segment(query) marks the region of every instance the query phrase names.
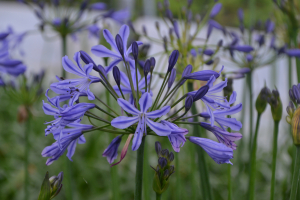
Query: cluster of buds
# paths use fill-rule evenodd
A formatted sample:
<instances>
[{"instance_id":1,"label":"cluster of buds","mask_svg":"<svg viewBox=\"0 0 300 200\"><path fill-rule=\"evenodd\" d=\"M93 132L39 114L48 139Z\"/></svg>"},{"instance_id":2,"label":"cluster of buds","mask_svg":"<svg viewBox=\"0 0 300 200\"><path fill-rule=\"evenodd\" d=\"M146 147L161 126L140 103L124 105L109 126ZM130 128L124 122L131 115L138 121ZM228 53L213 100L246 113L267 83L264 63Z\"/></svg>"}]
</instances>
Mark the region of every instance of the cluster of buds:
<instances>
[{"instance_id":1,"label":"cluster of buds","mask_svg":"<svg viewBox=\"0 0 300 200\"><path fill-rule=\"evenodd\" d=\"M155 170L155 172L153 184L153 189L156 193L161 194L168 188L169 182L169 177L175 172L174 170L174 166L172 165L171 164L174 159L174 155L173 152L169 152L169 150L167 149L163 149L163 151L161 145L158 141L156 142L155 143L155 149L158 156L158 164L155 168L151 167Z\"/></svg>"},{"instance_id":2,"label":"cluster of buds","mask_svg":"<svg viewBox=\"0 0 300 200\"><path fill-rule=\"evenodd\" d=\"M58 195L62 188L63 172L60 172L57 176L53 176L49 178L49 172L46 172L46 174L42 184L38 200L50 200L54 198L54 197Z\"/></svg>"},{"instance_id":3,"label":"cluster of buds","mask_svg":"<svg viewBox=\"0 0 300 200\"><path fill-rule=\"evenodd\" d=\"M286 120L292 127L293 141L295 145L300 145L300 137L299 130L300 126L299 120L300 122L300 110L298 105L300 104L300 84L296 85L293 85L291 89L290 88L289 93L290 99L293 100L289 102L289 104L286 109L288 115L286 118Z\"/></svg>"}]
</instances>

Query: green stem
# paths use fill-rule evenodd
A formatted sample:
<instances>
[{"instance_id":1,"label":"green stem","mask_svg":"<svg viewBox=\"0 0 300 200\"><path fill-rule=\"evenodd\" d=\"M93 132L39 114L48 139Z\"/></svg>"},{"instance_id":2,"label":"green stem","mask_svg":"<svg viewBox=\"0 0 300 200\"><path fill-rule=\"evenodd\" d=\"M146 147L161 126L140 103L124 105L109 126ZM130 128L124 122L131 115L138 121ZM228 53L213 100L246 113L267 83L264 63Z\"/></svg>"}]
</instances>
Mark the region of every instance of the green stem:
<instances>
[{"instance_id":1,"label":"green stem","mask_svg":"<svg viewBox=\"0 0 300 200\"><path fill-rule=\"evenodd\" d=\"M180 175L179 171L180 173L179 166L179 153L175 153L175 166L176 174L175 172L176 178L176 200L180 200L182 199L181 196L181 186Z\"/></svg>"},{"instance_id":2,"label":"green stem","mask_svg":"<svg viewBox=\"0 0 300 200\"><path fill-rule=\"evenodd\" d=\"M297 74L297 78L299 84L300 81L300 59L297 57L295 57L296 64ZM294 34L293 40L294 44L294 48L298 48L298 34Z\"/></svg>"},{"instance_id":3,"label":"green stem","mask_svg":"<svg viewBox=\"0 0 300 200\"><path fill-rule=\"evenodd\" d=\"M161 200L161 196L163 195L156 193L156 200Z\"/></svg>"},{"instance_id":4,"label":"green stem","mask_svg":"<svg viewBox=\"0 0 300 200\"><path fill-rule=\"evenodd\" d=\"M143 163L144 151L145 137L143 137L142 140L142 142L138 150L137 151L137 158L136 167L135 188L135 193L134 200L142 200L142 192L143 174Z\"/></svg>"},{"instance_id":5,"label":"green stem","mask_svg":"<svg viewBox=\"0 0 300 200\"><path fill-rule=\"evenodd\" d=\"M274 198L275 186L275 178L276 166L277 150L277 145L278 133L279 121L274 121L274 126L273 143L273 148L272 165L272 172L271 187L271 191L270 200L274 200L275 196Z\"/></svg>"},{"instance_id":6,"label":"green stem","mask_svg":"<svg viewBox=\"0 0 300 200\"><path fill-rule=\"evenodd\" d=\"M297 186L299 181L300 163L300 145L297 145L296 148L296 155L294 159L295 161L293 176L292 183L290 198L290 200L296 200L297 190L298 187Z\"/></svg>"},{"instance_id":7,"label":"green stem","mask_svg":"<svg viewBox=\"0 0 300 200\"><path fill-rule=\"evenodd\" d=\"M66 197L64 197L68 200L73 200L72 193L72 184L71 186L72 182L71 177L72 172L71 163L66 155L64 158L64 181L65 193Z\"/></svg>"},{"instance_id":8,"label":"green stem","mask_svg":"<svg viewBox=\"0 0 300 200\"><path fill-rule=\"evenodd\" d=\"M199 146L196 146L196 150L198 155L198 162L199 168L198 166L200 177L200 183L203 196L203 199L206 200L211 200L212 198L211 188L210 185L208 169L205 158L205 153L203 149ZM199 125L195 125L193 131L193 136L200 137L201 135L201 130L202 130ZM193 104L192 109L192 114L197 114L198 112L195 104ZM188 91L192 91L193 89L193 85L189 81L188 86ZM197 117L194 117L194 121L197 121Z\"/></svg>"},{"instance_id":9,"label":"green stem","mask_svg":"<svg viewBox=\"0 0 300 200\"><path fill-rule=\"evenodd\" d=\"M29 199L29 174L28 170L29 160L29 141L30 125L30 116L25 123L25 135L24 133L25 139L25 157L24 161L25 171L25 177L24 182L25 194L24 199L27 200Z\"/></svg>"},{"instance_id":10,"label":"green stem","mask_svg":"<svg viewBox=\"0 0 300 200\"><path fill-rule=\"evenodd\" d=\"M252 141L253 135L253 99L252 94L253 96L252 91L252 71L250 71L247 76L247 82L249 94L249 108L250 112L249 119L249 128L250 126L249 130L250 134L249 145L249 152L251 152Z\"/></svg>"},{"instance_id":11,"label":"green stem","mask_svg":"<svg viewBox=\"0 0 300 200\"><path fill-rule=\"evenodd\" d=\"M66 54L67 56L67 37L64 35L61 36L62 42L62 56L63 58ZM66 78L66 70L65 72L64 68L62 68L62 77Z\"/></svg>"},{"instance_id":12,"label":"green stem","mask_svg":"<svg viewBox=\"0 0 300 200\"><path fill-rule=\"evenodd\" d=\"M288 78L289 82L288 89L292 87L292 59L290 56L288 59Z\"/></svg>"},{"instance_id":13,"label":"green stem","mask_svg":"<svg viewBox=\"0 0 300 200\"><path fill-rule=\"evenodd\" d=\"M161 92L162 94L163 87L169 74L169 73L168 71L164 78L163 82L161 86L157 96L155 100L153 105L152 106L151 110L152 112L158 102L160 97Z\"/></svg>"},{"instance_id":14,"label":"green stem","mask_svg":"<svg viewBox=\"0 0 300 200\"><path fill-rule=\"evenodd\" d=\"M233 166L229 165L228 166L227 172L228 174L228 200L231 200L232 198L232 188L231 173L231 167Z\"/></svg>"},{"instance_id":15,"label":"green stem","mask_svg":"<svg viewBox=\"0 0 300 200\"><path fill-rule=\"evenodd\" d=\"M256 169L256 159L257 143L258 131L260 122L261 114L262 113L258 113L256 124L255 133L254 137L253 144L250 157L250 171L249 188L249 200L254 200L255 191L255 187Z\"/></svg>"}]
</instances>

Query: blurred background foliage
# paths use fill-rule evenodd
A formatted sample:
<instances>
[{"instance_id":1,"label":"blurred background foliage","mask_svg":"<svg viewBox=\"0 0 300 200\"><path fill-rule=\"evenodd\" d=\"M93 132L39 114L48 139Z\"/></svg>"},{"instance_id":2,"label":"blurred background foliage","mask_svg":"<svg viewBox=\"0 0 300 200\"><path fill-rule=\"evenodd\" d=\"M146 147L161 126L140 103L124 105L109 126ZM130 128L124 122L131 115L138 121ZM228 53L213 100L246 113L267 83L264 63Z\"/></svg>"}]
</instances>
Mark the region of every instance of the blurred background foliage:
<instances>
[{"instance_id":1,"label":"blurred background foliage","mask_svg":"<svg viewBox=\"0 0 300 200\"><path fill-rule=\"evenodd\" d=\"M47 170L52 175L64 170L64 166L67 158L63 156L50 166L45 166L46 158L41 158L41 152L45 146L51 145L55 139L49 138L45 139L44 132L45 127L44 122L53 120L51 116L47 116L43 113L41 102L33 107L34 116L31 122L31 129L29 133L24 133L24 124L17 122L19 105L7 96L0 89L0 195L0 199L18 200L23 198L24 193L23 189L24 169L24 134L30 135L30 199L37 199L42 181ZM71 165L73 200L85 199L89 200L98 199L111 199L113 190L112 186L112 179L110 175L110 166L101 154L113 138L108 134L97 131L86 135L87 144L78 145ZM175 169L175 175L170 180L170 187L161 199L201 199L199 183L199 170L191 171L196 167L197 158L195 152L195 145L186 144L179 154L175 153L175 162L179 162L179 169ZM251 15L257 19L264 20L274 17L274 7L271 0L261 0L255 2L255 13L251 13L249 9L249 2L244 0L221 0L223 7L216 19L221 25L238 27L237 10L243 7L245 14L245 24L247 28ZM152 183L154 172L149 165L157 165L157 156L154 149L154 141L160 141L163 148L173 150L167 138L149 137L146 144L144 170L144 200L150 200L155 198L155 194L152 189ZM120 199L133 199L136 153L129 148L126 158L120 164L114 167L119 173ZM246 199L246 193L248 184L246 162L249 156L240 143L240 150L235 156L232 172L233 186L233 199ZM206 155L214 198L220 200L227 199L227 166L217 164ZM266 199L269 195L269 188L265 186L271 179L269 171L271 167L271 159L269 155L260 154L258 158L257 165L258 172L257 179L257 199ZM277 181L276 199L287 199L289 190L290 174L281 181ZM204 14L207 10L207 5L213 1L205 0L194 0L192 8L193 12ZM186 0L170 0L170 8L175 16L179 15L180 11L186 4ZM279 168L287 172L293 172L290 168L290 158L285 158ZM118 8L118 0L105 0L109 8ZM65 199L64 186L61 193L55 198L59 200ZM137 11L141 10L142 1L138 0L136 3ZM285 154L287 149L281 149L278 153L278 158ZM182 191L175 191L175 184L179 184ZM177 183L175 177L177 173L181 180ZM122 140L121 146L123 146L126 140ZM291 156L292 149L289 149L289 156ZM101 98L105 99L103 93ZM99 2L95 0L90 2Z\"/></svg>"}]
</instances>

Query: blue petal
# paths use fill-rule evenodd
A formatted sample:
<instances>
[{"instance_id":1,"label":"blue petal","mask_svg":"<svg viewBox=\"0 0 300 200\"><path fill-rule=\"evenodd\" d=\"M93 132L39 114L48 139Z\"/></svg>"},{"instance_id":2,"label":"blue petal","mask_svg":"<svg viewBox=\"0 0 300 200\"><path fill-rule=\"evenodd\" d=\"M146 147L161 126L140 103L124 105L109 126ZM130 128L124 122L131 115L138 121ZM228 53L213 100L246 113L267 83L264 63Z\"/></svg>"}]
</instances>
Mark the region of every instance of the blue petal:
<instances>
[{"instance_id":1,"label":"blue petal","mask_svg":"<svg viewBox=\"0 0 300 200\"><path fill-rule=\"evenodd\" d=\"M72 61L67 57L69 56L64 56L62 59L62 63L63 67L67 72L75 74L82 77L85 77L85 75L79 68L74 65Z\"/></svg>"},{"instance_id":2,"label":"blue petal","mask_svg":"<svg viewBox=\"0 0 300 200\"><path fill-rule=\"evenodd\" d=\"M221 125L224 126L229 127L233 130L235 131L239 131L242 127L242 123L238 121L234 118L218 117L215 118L216 122L217 122Z\"/></svg>"},{"instance_id":3,"label":"blue petal","mask_svg":"<svg viewBox=\"0 0 300 200\"><path fill-rule=\"evenodd\" d=\"M146 116L149 118L158 118L166 114L170 111L170 106L165 106L159 110L157 110L146 113Z\"/></svg>"},{"instance_id":4,"label":"blue petal","mask_svg":"<svg viewBox=\"0 0 300 200\"><path fill-rule=\"evenodd\" d=\"M114 127L121 129L127 128L128 127L139 121L139 117L138 116L134 117L120 116L116 118L111 121L111 125Z\"/></svg>"},{"instance_id":5,"label":"blue petal","mask_svg":"<svg viewBox=\"0 0 300 200\"><path fill-rule=\"evenodd\" d=\"M44 100L43 102L43 109L45 113L45 114L50 115L55 115L59 114L59 110L54 108L47 103L44 103Z\"/></svg>"},{"instance_id":6,"label":"blue petal","mask_svg":"<svg viewBox=\"0 0 300 200\"><path fill-rule=\"evenodd\" d=\"M213 113L217 116L221 116L230 115L237 113L241 111L243 106L242 106L241 102L240 104L238 104L234 106L233 105L230 109L226 110L218 110Z\"/></svg>"},{"instance_id":7,"label":"blue petal","mask_svg":"<svg viewBox=\"0 0 300 200\"><path fill-rule=\"evenodd\" d=\"M127 101L121 98L120 98L116 101L118 101L118 103L120 106L121 107L127 112L134 115L139 115L140 113L140 111L138 110L132 105Z\"/></svg>"},{"instance_id":8,"label":"blue petal","mask_svg":"<svg viewBox=\"0 0 300 200\"><path fill-rule=\"evenodd\" d=\"M144 131L144 123L146 123L142 121L144 120L140 120L136 129L132 143L132 150L135 151L138 149L141 143Z\"/></svg>"},{"instance_id":9,"label":"blue petal","mask_svg":"<svg viewBox=\"0 0 300 200\"><path fill-rule=\"evenodd\" d=\"M105 47L106 46L101 45L97 45L93 47L92 46L91 52L95 55L101 57L106 57L121 58L121 55L110 50Z\"/></svg>"},{"instance_id":10,"label":"blue petal","mask_svg":"<svg viewBox=\"0 0 300 200\"><path fill-rule=\"evenodd\" d=\"M114 51L118 52L118 48L117 47L114 39L112 35L109 30L105 29L103 31L103 35L106 41L110 44Z\"/></svg>"},{"instance_id":11,"label":"blue petal","mask_svg":"<svg viewBox=\"0 0 300 200\"><path fill-rule=\"evenodd\" d=\"M68 149L67 157L68 157L70 161L74 161L71 159L75 152L77 143L77 139L73 141L69 144L69 145L67 149Z\"/></svg>"},{"instance_id":12,"label":"blue petal","mask_svg":"<svg viewBox=\"0 0 300 200\"><path fill-rule=\"evenodd\" d=\"M209 89L208 94L217 93L222 91L225 86L226 88L227 84L227 79L224 80L226 81L223 81L217 84Z\"/></svg>"},{"instance_id":13,"label":"blue petal","mask_svg":"<svg viewBox=\"0 0 300 200\"><path fill-rule=\"evenodd\" d=\"M119 31L119 35L121 36L123 42L123 46L124 52L127 48L127 42L129 35L129 27L125 24L123 25L122 25Z\"/></svg>"},{"instance_id":14,"label":"blue petal","mask_svg":"<svg viewBox=\"0 0 300 200\"><path fill-rule=\"evenodd\" d=\"M146 117L146 122L150 129L152 129L157 135L162 136L167 136L171 134L171 129L169 127L165 126L162 124L157 122L153 122L153 121L147 118Z\"/></svg>"},{"instance_id":15,"label":"blue petal","mask_svg":"<svg viewBox=\"0 0 300 200\"><path fill-rule=\"evenodd\" d=\"M151 95L147 92L145 93L141 96L141 97L139 101L140 107L140 109L142 113L146 113L149 108L150 108L152 104L152 100Z\"/></svg>"},{"instance_id":16,"label":"blue petal","mask_svg":"<svg viewBox=\"0 0 300 200\"><path fill-rule=\"evenodd\" d=\"M128 56L131 52L132 54L132 45L130 45L130 46L126 52L126 53ZM140 41L136 41L137 45L139 46L143 44L144 43Z\"/></svg>"},{"instance_id":17,"label":"blue petal","mask_svg":"<svg viewBox=\"0 0 300 200\"><path fill-rule=\"evenodd\" d=\"M114 66L118 64L118 63L122 61L122 58L118 58L120 59L117 59L113 61L109 64L110 65L105 68L106 73L110 72Z\"/></svg>"}]
</instances>

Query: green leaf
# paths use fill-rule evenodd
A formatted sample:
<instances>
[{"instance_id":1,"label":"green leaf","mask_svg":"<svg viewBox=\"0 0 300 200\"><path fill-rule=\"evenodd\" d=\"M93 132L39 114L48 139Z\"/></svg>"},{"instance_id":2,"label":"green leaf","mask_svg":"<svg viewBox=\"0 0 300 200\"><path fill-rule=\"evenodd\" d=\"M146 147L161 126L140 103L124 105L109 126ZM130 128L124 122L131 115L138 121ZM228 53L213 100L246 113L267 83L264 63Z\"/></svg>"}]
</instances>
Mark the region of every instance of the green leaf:
<instances>
[{"instance_id":1,"label":"green leaf","mask_svg":"<svg viewBox=\"0 0 300 200\"><path fill-rule=\"evenodd\" d=\"M50 186L49 175L48 171L47 171L41 187L40 193L38 199L39 200L50 200Z\"/></svg>"}]
</instances>

